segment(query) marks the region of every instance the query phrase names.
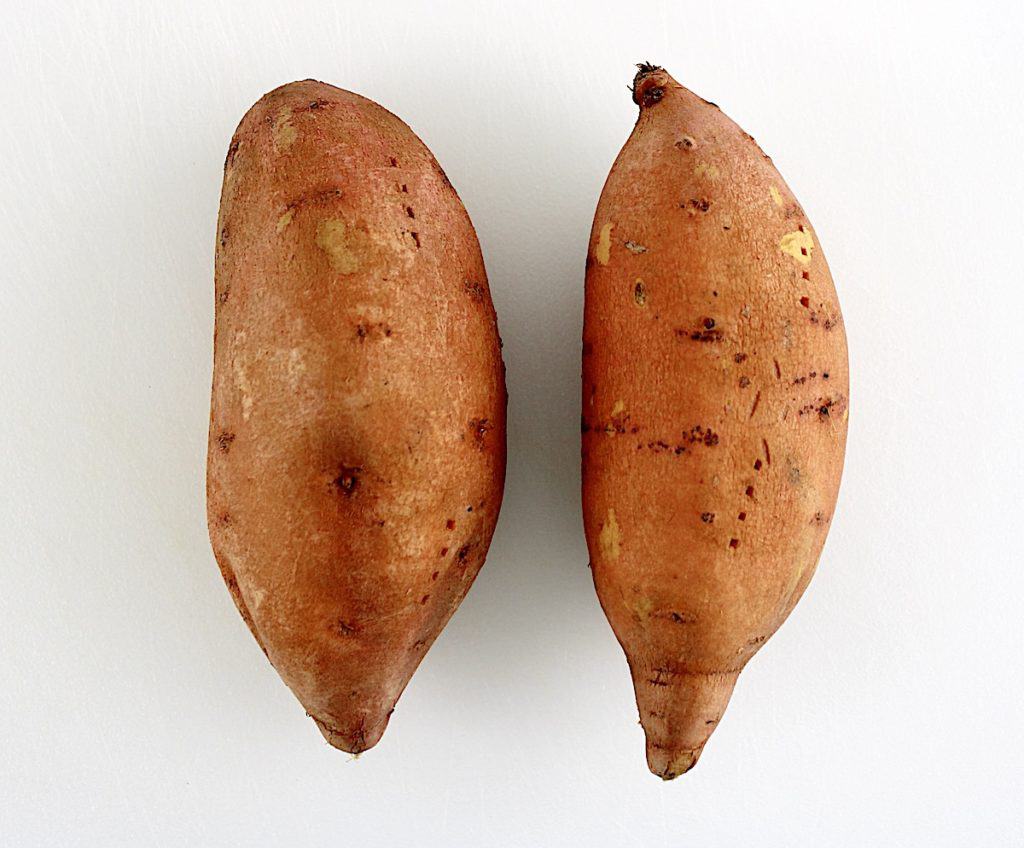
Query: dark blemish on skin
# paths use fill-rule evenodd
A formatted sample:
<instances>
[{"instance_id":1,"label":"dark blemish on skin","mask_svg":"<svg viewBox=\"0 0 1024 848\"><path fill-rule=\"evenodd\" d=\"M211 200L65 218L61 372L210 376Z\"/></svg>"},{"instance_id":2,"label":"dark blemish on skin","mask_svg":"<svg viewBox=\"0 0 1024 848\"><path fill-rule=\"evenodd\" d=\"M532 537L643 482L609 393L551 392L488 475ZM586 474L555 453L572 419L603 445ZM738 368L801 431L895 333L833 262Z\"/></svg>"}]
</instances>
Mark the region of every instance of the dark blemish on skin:
<instances>
[{"instance_id":1,"label":"dark blemish on skin","mask_svg":"<svg viewBox=\"0 0 1024 848\"><path fill-rule=\"evenodd\" d=\"M395 157L391 157L390 159L390 163L391 167L397 167L398 165L397 159Z\"/></svg>"},{"instance_id":2,"label":"dark blemish on skin","mask_svg":"<svg viewBox=\"0 0 1024 848\"><path fill-rule=\"evenodd\" d=\"M351 623L343 619L339 619L335 622L334 629L340 634L346 636L352 635L357 632L358 628Z\"/></svg>"},{"instance_id":3,"label":"dark blemish on skin","mask_svg":"<svg viewBox=\"0 0 1024 848\"><path fill-rule=\"evenodd\" d=\"M753 418L754 414L755 414L759 404L762 392L758 391L755 396L748 420Z\"/></svg>"},{"instance_id":4,"label":"dark blemish on skin","mask_svg":"<svg viewBox=\"0 0 1024 848\"><path fill-rule=\"evenodd\" d=\"M467 512L471 512L473 511L473 507L470 505L471 506L467 506Z\"/></svg>"},{"instance_id":5,"label":"dark blemish on skin","mask_svg":"<svg viewBox=\"0 0 1024 848\"><path fill-rule=\"evenodd\" d=\"M428 593L421 598L420 603L422 605L426 604L431 596Z\"/></svg>"},{"instance_id":6,"label":"dark blemish on skin","mask_svg":"<svg viewBox=\"0 0 1024 848\"><path fill-rule=\"evenodd\" d=\"M718 291L713 291L712 293L713 297L718 297Z\"/></svg>"},{"instance_id":7,"label":"dark blemish on skin","mask_svg":"<svg viewBox=\"0 0 1024 848\"><path fill-rule=\"evenodd\" d=\"M225 304L228 300L230 296L230 287L225 287L223 291L219 294L217 299L220 304Z\"/></svg>"},{"instance_id":8,"label":"dark blemish on skin","mask_svg":"<svg viewBox=\"0 0 1024 848\"><path fill-rule=\"evenodd\" d=\"M471 419L469 423L470 428L477 446L481 450L484 448L486 435L493 427L487 418L482 418L478 419Z\"/></svg>"},{"instance_id":9,"label":"dark blemish on skin","mask_svg":"<svg viewBox=\"0 0 1024 848\"><path fill-rule=\"evenodd\" d=\"M745 491L745 495L749 498L754 498L754 487L750 484Z\"/></svg>"},{"instance_id":10,"label":"dark blemish on skin","mask_svg":"<svg viewBox=\"0 0 1024 848\"><path fill-rule=\"evenodd\" d=\"M713 523L715 518L715 514L711 512L703 512L700 517L702 522L709 524Z\"/></svg>"},{"instance_id":11,"label":"dark blemish on skin","mask_svg":"<svg viewBox=\"0 0 1024 848\"><path fill-rule=\"evenodd\" d=\"M456 523L454 519L448 519L446 522L446 528L449 530L453 530Z\"/></svg>"},{"instance_id":12,"label":"dark blemish on skin","mask_svg":"<svg viewBox=\"0 0 1024 848\"><path fill-rule=\"evenodd\" d=\"M735 538L731 538L728 546L732 549L738 548L739 544L739 540Z\"/></svg>"},{"instance_id":13,"label":"dark blemish on skin","mask_svg":"<svg viewBox=\"0 0 1024 848\"><path fill-rule=\"evenodd\" d=\"M739 388L745 388L749 386L751 381L748 376L742 376L739 381Z\"/></svg>"},{"instance_id":14,"label":"dark blemish on skin","mask_svg":"<svg viewBox=\"0 0 1024 848\"><path fill-rule=\"evenodd\" d=\"M439 557L442 558L444 557L448 554L449 548L445 547L442 547L439 553Z\"/></svg>"},{"instance_id":15,"label":"dark blemish on skin","mask_svg":"<svg viewBox=\"0 0 1024 848\"><path fill-rule=\"evenodd\" d=\"M707 725L713 725L717 723L717 719L709 719L704 723Z\"/></svg>"},{"instance_id":16,"label":"dark blemish on skin","mask_svg":"<svg viewBox=\"0 0 1024 848\"><path fill-rule=\"evenodd\" d=\"M642 94L642 105L647 106L653 105L661 101L664 95L664 89L660 87L656 87L649 89Z\"/></svg>"},{"instance_id":17,"label":"dark blemish on skin","mask_svg":"<svg viewBox=\"0 0 1024 848\"><path fill-rule=\"evenodd\" d=\"M355 492L359 484L359 476L363 469L358 466L349 466L341 465L338 476L333 480L333 485L347 497L351 497Z\"/></svg>"},{"instance_id":18,"label":"dark blemish on skin","mask_svg":"<svg viewBox=\"0 0 1024 848\"><path fill-rule=\"evenodd\" d=\"M821 526L828 523L828 519L823 512L819 511L813 516L812 523L816 525Z\"/></svg>"},{"instance_id":19,"label":"dark blemish on skin","mask_svg":"<svg viewBox=\"0 0 1024 848\"><path fill-rule=\"evenodd\" d=\"M755 471L759 471L762 467L762 463L760 459L756 459L753 466Z\"/></svg>"},{"instance_id":20,"label":"dark blemish on skin","mask_svg":"<svg viewBox=\"0 0 1024 848\"><path fill-rule=\"evenodd\" d=\"M703 320L703 324L704 328L709 330L715 327L715 320L709 317Z\"/></svg>"},{"instance_id":21,"label":"dark blemish on skin","mask_svg":"<svg viewBox=\"0 0 1024 848\"><path fill-rule=\"evenodd\" d=\"M365 337L367 333L366 327L362 324L358 324L356 329L356 333L358 338L362 342Z\"/></svg>"},{"instance_id":22,"label":"dark blemish on skin","mask_svg":"<svg viewBox=\"0 0 1024 848\"><path fill-rule=\"evenodd\" d=\"M746 512L741 512L737 516L739 521L745 521L746 519Z\"/></svg>"},{"instance_id":23,"label":"dark blemish on skin","mask_svg":"<svg viewBox=\"0 0 1024 848\"><path fill-rule=\"evenodd\" d=\"M236 435L228 431L222 431L216 438L219 450L223 453L228 453L234 440L236 439Z\"/></svg>"},{"instance_id":24,"label":"dark blemish on skin","mask_svg":"<svg viewBox=\"0 0 1024 848\"><path fill-rule=\"evenodd\" d=\"M464 288L474 300L483 301L485 294L484 286L479 282L471 280L466 280L464 283Z\"/></svg>"},{"instance_id":25,"label":"dark blemish on skin","mask_svg":"<svg viewBox=\"0 0 1024 848\"><path fill-rule=\"evenodd\" d=\"M457 560L461 563L465 563L472 546L471 544L467 543L460 548L457 552L456 556Z\"/></svg>"},{"instance_id":26,"label":"dark blemish on skin","mask_svg":"<svg viewBox=\"0 0 1024 848\"><path fill-rule=\"evenodd\" d=\"M438 579L440 572L438 571L434 571L431 576L431 581L435 581Z\"/></svg>"},{"instance_id":27,"label":"dark blemish on skin","mask_svg":"<svg viewBox=\"0 0 1024 848\"><path fill-rule=\"evenodd\" d=\"M829 378L829 372L823 372L822 374L822 378L826 380L830 379Z\"/></svg>"},{"instance_id":28,"label":"dark blemish on skin","mask_svg":"<svg viewBox=\"0 0 1024 848\"><path fill-rule=\"evenodd\" d=\"M417 249L419 249L421 246L420 238L418 232L411 232L411 236L415 243Z\"/></svg>"},{"instance_id":29,"label":"dark blemish on skin","mask_svg":"<svg viewBox=\"0 0 1024 848\"><path fill-rule=\"evenodd\" d=\"M415 219L414 209L410 206L406 206L405 210L407 215L411 219Z\"/></svg>"},{"instance_id":30,"label":"dark blemish on skin","mask_svg":"<svg viewBox=\"0 0 1024 848\"><path fill-rule=\"evenodd\" d=\"M767 440L763 439L762 441L765 454L765 458L768 465L771 466L771 459L769 447Z\"/></svg>"},{"instance_id":31,"label":"dark blemish on skin","mask_svg":"<svg viewBox=\"0 0 1024 848\"><path fill-rule=\"evenodd\" d=\"M233 165L234 160L240 146L240 142L237 138L233 138L228 149L224 165L225 169Z\"/></svg>"},{"instance_id":32,"label":"dark blemish on skin","mask_svg":"<svg viewBox=\"0 0 1024 848\"><path fill-rule=\"evenodd\" d=\"M680 140L675 142L674 146L678 149L690 150L695 147L695 142L693 138L687 135L682 137Z\"/></svg>"},{"instance_id":33,"label":"dark blemish on skin","mask_svg":"<svg viewBox=\"0 0 1024 848\"><path fill-rule=\"evenodd\" d=\"M217 520L219 525L225 527L229 526L233 523L233 519L230 513L226 511L219 513Z\"/></svg>"},{"instance_id":34,"label":"dark blemish on skin","mask_svg":"<svg viewBox=\"0 0 1024 848\"><path fill-rule=\"evenodd\" d=\"M680 203L680 207L690 209L701 212L707 212L711 205L711 201L705 198L692 198L686 203Z\"/></svg>"},{"instance_id":35,"label":"dark blemish on skin","mask_svg":"<svg viewBox=\"0 0 1024 848\"><path fill-rule=\"evenodd\" d=\"M777 379L781 379L781 371L780 366L777 359L773 359L774 366Z\"/></svg>"},{"instance_id":36,"label":"dark blemish on skin","mask_svg":"<svg viewBox=\"0 0 1024 848\"><path fill-rule=\"evenodd\" d=\"M713 447L719 444L719 436L710 427L706 429L702 425L697 425L688 432L683 434L683 441L692 444L702 444L708 447Z\"/></svg>"},{"instance_id":37,"label":"dark blemish on skin","mask_svg":"<svg viewBox=\"0 0 1024 848\"><path fill-rule=\"evenodd\" d=\"M646 298L646 291L643 283L638 281L634 288L634 299L637 305L642 306L645 304Z\"/></svg>"},{"instance_id":38,"label":"dark blemish on skin","mask_svg":"<svg viewBox=\"0 0 1024 848\"><path fill-rule=\"evenodd\" d=\"M407 184L400 184L400 189L402 193L408 193L408 188Z\"/></svg>"},{"instance_id":39,"label":"dark blemish on skin","mask_svg":"<svg viewBox=\"0 0 1024 848\"><path fill-rule=\"evenodd\" d=\"M810 280L810 273L807 271L803 271L802 274L802 278L805 280Z\"/></svg>"},{"instance_id":40,"label":"dark blemish on skin","mask_svg":"<svg viewBox=\"0 0 1024 848\"><path fill-rule=\"evenodd\" d=\"M332 105L330 101L322 99L317 99L309 103L307 108L311 111L323 108L327 106Z\"/></svg>"},{"instance_id":41,"label":"dark blemish on skin","mask_svg":"<svg viewBox=\"0 0 1024 848\"><path fill-rule=\"evenodd\" d=\"M746 353L738 353L734 355L733 359L735 363L739 364L743 362L748 358Z\"/></svg>"},{"instance_id":42,"label":"dark blemish on skin","mask_svg":"<svg viewBox=\"0 0 1024 848\"><path fill-rule=\"evenodd\" d=\"M222 248L225 247L229 236L229 229L226 225L221 229L220 236L220 245Z\"/></svg>"},{"instance_id":43,"label":"dark blemish on skin","mask_svg":"<svg viewBox=\"0 0 1024 848\"><path fill-rule=\"evenodd\" d=\"M808 296L804 296L799 299L801 304L805 308L809 308L810 302Z\"/></svg>"},{"instance_id":44,"label":"dark blemish on skin","mask_svg":"<svg viewBox=\"0 0 1024 848\"><path fill-rule=\"evenodd\" d=\"M671 611L667 617L674 623L684 624L695 623L697 620L697 616L693 614L675 612L677 611Z\"/></svg>"}]
</instances>

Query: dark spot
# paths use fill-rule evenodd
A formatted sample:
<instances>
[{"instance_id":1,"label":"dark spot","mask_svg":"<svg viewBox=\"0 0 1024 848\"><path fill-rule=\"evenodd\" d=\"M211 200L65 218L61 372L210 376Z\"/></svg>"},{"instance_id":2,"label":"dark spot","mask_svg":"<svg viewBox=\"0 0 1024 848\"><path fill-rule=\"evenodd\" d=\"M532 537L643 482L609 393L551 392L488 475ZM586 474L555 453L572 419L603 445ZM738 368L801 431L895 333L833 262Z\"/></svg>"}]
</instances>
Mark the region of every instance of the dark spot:
<instances>
[{"instance_id":1,"label":"dark spot","mask_svg":"<svg viewBox=\"0 0 1024 848\"><path fill-rule=\"evenodd\" d=\"M431 596L428 593L421 598L420 603L422 605L426 604Z\"/></svg>"},{"instance_id":2,"label":"dark spot","mask_svg":"<svg viewBox=\"0 0 1024 848\"><path fill-rule=\"evenodd\" d=\"M220 245L222 248L225 247L228 240L229 234L229 229L226 224L221 230L220 235Z\"/></svg>"},{"instance_id":3,"label":"dark spot","mask_svg":"<svg viewBox=\"0 0 1024 848\"><path fill-rule=\"evenodd\" d=\"M581 432L586 433L590 431L591 427L583 416L581 414Z\"/></svg>"},{"instance_id":4,"label":"dark spot","mask_svg":"<svg viewBox=\"0 0 1024 848\"><path fill-rule=\"evenodd\" d=\"M405 210L407 215L411 219L415 219L414 209L410 206L406 206Z\"/></svg>"},{"instance_id":5,"label":"dark spot","mask_svg":"<svg viewBox=\"0 0 1024 848\"><path fill-rule=\"evenodd\" d=\"M359 476L363 470L361 466L350 466L340 465L338 476L333 481L333 485L347 497L351 497L355 492L359 484Z\"/></svg>"},{"instance_id":6,"label":"dark spot","mask_svg":"<svg viewBox=\"0 0 1024 848\"><path fill-rule=\"evenodd\" d=\"M449 530L454 530L456 523L454 519L448 519L446 522L446 528Z\"/></svg>"},{"instance_id":7,"label":"dark spot","mask_svg":"<svg viewBox=\"0 0 1024 848\"><path fill-rule=\"evenodd\" d=\"M810 275L808 271L803 271L802 273L802 277L805 281L810 279Z\"/></svg>"},{"instance_id":8,"label":"dark spot","mask_svg":"<svg viewBox=\"0 0 1024 848\"><path fill-rule=\"evenodd\" d=\"M706 726L707 725L713 725L717 723L717 719L709 719L705 721Z\"/></svg>"},{"instance_id":9,"label":"dark spot","mask_svg":"<svg viewBox=\"0 0 1024 848\"><path fill-rule=\"evenodd\" d=\"M438 571L434 571L431 576L431 581L435 581L438 579L440 572Z\"/></svg>"},{"instance_id":10,"label":"dark spot","mask_svg":"<svg viewBox=\"0 0 1024 848\"><path fill-rule=\"evenodd\" d=\"M366 337L367 333L366 327L362 324L358 324L356 330L356 334L358 338L362 341Z\"/></svg>"},{"instance_id":11,"label":"dark spot","mask_svg":"<svg viewBox=\"0 0 1024 848\"><path fill-rule=\"evenodd\" d=\"M776 376L777 378L781 378L781 370L777 359L773 359Z\"/></svg>"},{"instance_id":12,"label":"dark spot","mask_svg":"<svg viewBox=\"0 0 1024 848\"><path fill-rule=\"evenodd\" d=\"M408 193L408 188L407 184L401 184L400 186L400 190L404 193Z\"/></svg>"},{"instance_id":13,"label":"dark spot","mask_svg":"<svg viewBox=\"0 0 1024 848\"><path fill-rule=\"evenodd\" d=\"M713 447L719 444L719 436L710 427L706 429L702 425L698 425L690 429L689 433L683 433L683 441L690 444L702 444L708 447Z\"/></svg>"},{"instance_id":14,"label":"dark spot","mask_svg":"<svg viewBox=\"0 0 1024 848\"><path fill-rule=\"evenodd\" d=\"M746 512L741 511L737 516L739 521L745 521L747 516Z\"/></svg>"},{"instance_id":15,"label":"dark spot","mask_svg":"<svg viewBox=\"0 0 1024 848\"><path fill-rule=\"evenodd\" d=\"M227 431L223 431L218 435L216 440L220 451L225 454L229 452L232 444L236 437L234 433Z\"/></svg>"},{"instance_id":16,"label":"dark spot","mask_svg":"<svg viewBox=\"0 0 1024 848\"><path fill-rule=\"evenodd\" d=\"M343 619L339 619L334 623L334 628L340 635L349 636L355 634L358 629L355 625L350 622Z\"/></svg>"},{"instance_id":17,"label":"dark spot","mask_svg":"<svg viewBox=\"0 0 1024 848\"><path fill-rule=\"evenodd\" d=\"M771 465L771 458L770 453L769 446L766 439L763 439L762 441L765 454L765 458L768 465Z\"/></svg>"},{"instance_id":18,"label":"dark spot","mask_svg":"<svg viewBox=\"0 0 1024 848\"><path fill-rule=\"evenodd\" d=\"M311 101L308 105L308 109L312 111L315 110L320 109L329 105L331 105L329 101L322 99L316 99L318 100Z\"/></svg>"},{"instance_id":19,"label":"dark spot","mask_svg":"<svg viewBox=\"0 0 1024 848\"><path fill-rule=\"evenodd\" d=\"M748 498L754 498L754 488L751 484L745 489L745 493Z\"/></svg>"},{"instance_id":20,"label":"dark spot","mask_svg":"<svg viewBox=\"0 0 1024 848\"><path fill-rule=\"evenodd\" d=\"M733 358L735 363L740 364L747 359L747 354L743 353L736 353Z\"/></svg>"},{"instance_id":21,"label":"dark spot","mask_svg":"<svg viewBox=\"0 0 1024 848\"><path fill-rule=\"evenodd\" d=\"M760 459L755 460L755 461L753 466L755 470L759 471L762 467L762 463Z\"/></svg>"},{"instance_id":22,"label":"dark spot","mask_svg":"<svg viewBox=\"0 0 1024 848\"><path fill-rule=\"evenodd\" d=\"M219 304L225 304L228 300L230 296L230 287L226 285L222 292L221 291L217 298Z\"/></svg>"},{"instance_id":23,"label":"dark spot","mask_svg":"<svg viewBox=\"0 0 1024 848\"><path fill-rule=\"evenodd\" d=\"M696 199L692 198L686 203L682 203L679 205L685 208L688 206L691 209L701 212L707 212L711 205L711 201L705 198Z\"/></svg>"},{"instance_id":24,"label":"dark spot","mask_svg":"<svg viewBox=\"0 0 1024 848\"><path fill-rule=\"evenodd\" d=\"M674 146L679 149L693 149L695 145L694 139L688 136L683 136L683 138L676 142Z\"/></svg>"},{"instance_id":25,"label":"dark spot","mask_svg":"<svg viewBox=\"0 0 1024 848\"><path fill-rule=\"evenodd\" d=\"M240 142L237 138L233 138L228 149L224 165L225 169L233 165L233 163L239 148Z\"/></svg>"},{"instance_id":26,"label":"dark spot","mask_svg":"<svg viewBox=\"0 0 1024 848\"><path fill-rule=\"evenodd\" d=\"M468 543L459 548L456 555L457 560L461 563L465 563L472 547L472 543Z\"/></svg>"},{"instance_id":27,"label":"dark spot","mask_svg":"<svg viewBox=\"0 0 1024 848\"><path fill-rule=\"evenodd\" d=\"M697 616L693 614L683 613L673 611L670 612L668 617L675 623L680 623L684 624L689 623L693 623L697 621Z\"/></svg>"},{"instance_id":28,"label":"dark spot","mask_svg":"<svg viewBox=\"0 0 1024 848\"><path fill-rule=\"evenodd\" d=\"M712 512L703 512L700 517L702 522L709 524L713 523L716 515Z\"/></svg>"},{"instance_id":29,"label":"dark spot","mask_svg":"<svg viewBox=\"0 0 1024 848\"><path fill-rule=\"evenodd\" d=\"M448 554L449 548L447 547L442 547L439 553L439 557L443 558L444 557Z\"/></svg>"},{"instance_id":30,"label":"dark spot","mask_svg":"<svg viewBox=\"0 0 1024 848\"><path fill-rule=\"evenodd\" d=\"M471 419L469 425L478 449L484 450L485 440L487 434L493 427L485 417L478 419Z\"/></svg>"},{"instance_id":31,"label":"dark spot","mask_svg":"<svg viewBox=\"0 0 1024 848\"><path fill-rule=\"evenodd\" d=\"M822 374L822 378L826 380L829 379L829 372L823 372Z\"/></svg>"},{"instance_id":32,"label":"dark spot","mask_svg":"<svg viewBox=\"0 0 1024 848\"><path fill-rule=\"evenodd\" d=\"M642 105L646 106L650 106L661 101L664 95L664 89L660 87L654 87L649 89L642 94Z\"/></svg>"},{"instance_id":33,"label":"dark spot","mask_svg":"<svg viewBox=\"0 0 1024 848\"><path fill-rule=\"evenodd\" d=\"M812 523L819 526L823 525L827 523L829 519L822 511L818 511L813 515Z\"/></svg>"},{"instance_id":34,"label":"dark spot","mask_svg":"<svg viewBox=\"0 0 1024 848\"><path fill-rule=\"evenodd\" d=\"M411 236L415 244L418 250L421 246L420 238L418 232L410 232Z\"/></svg>"},{"instance_id":35,"label":"dark spot","mask_svg":"<svg viewBox=\"0 0 1024 848\"><path fill-rule=\"evenodd\" d=\"M398 162L396 158L391 156L390 160L390 164L393 168L398 166Z\"/></svg>"},{"instance_id":36,"label":"dark spot","mask_svg":"<svg viewBox=\"0 0 1024 848\"><path fill-rule=\"evenodd\" d=\"M749 386L751 381L747 376L742 376L739 381L739 388L745 388Z\"/></svg>"},{"instance_id":37,"label":"dark spot","mask_svg":"<svg viewBox=\"0 0 1024 848\"><path fill-rule=\"evenodd\" d=\"M728 546L732 549L738 548L739 544L739 540L736 538L731 538Z\"/></svg>"},{"instance_id":38,"label":"dark spot","mask_svg":"<svg viewBox=\"0 0 1024 848\"><path fill-rule=\"evenodd\" d=\"M749 419L752 419L758 407L762 392L758 391L755 396L749 416Z\"/></svg>"},{"instance_id":39,"label":"dark spot","mask_svg":"<svg viewBox=\"0 0 1024 848\"><path fill-rule=\"evenodd\" d=\"M712 292L713 297L718 297L718 292L717 290Z\"/></svg>"},{"instance_id":40,"label":"dark spot","mask_svg":"<svg viewBox=\"0 0 1024 848\"><path fill-rule=\"evenodd\" d=\"M479 301L483 301L485 296L486 291L484 285L479 282L471 280L464 280L464 288L472 298Z\"/></svg>"},{"instance_id":41,"label":"dark spot","mask_svg":"<svg viewBox=\"0 0 1024 848\"><path fill-rule=\"evenodd\" d=\"M715 320L709 317L704 319L702 323L705 329L709 330L715 327Z\"/></svg>"},{"instance_id":42,"label":"dark spot","mask_svg":"<svg viewBox=\"0 0 1024 848\"><path fill-rule=\"evenodd\" d=\"M800 298L801 305L805 308L809 308L809 304L810 302L808 296L804 296Z\"/></svg>"},{"instance_id":43,"label":"dark spot","mask_svg":"<svg viewBox=\"0 0 1024 848\"><path fill-rule=\"evenodd\" d=\"M637 305L643 306L646 300L646 293L644 285L641 281L638 281L634 288L634 299Z\"/></svg>"},{"instance_id":44,"label":"dark spot","mask_svg":"<svg viewBox=\"0 0 1024 848\"><path fill-rule=\"evenodd\" d=\"M217 517L218 525L225 527L229 526L233 523L233 519L230 513L226 511L222 511Z\"/></svg>"}]
</instances>

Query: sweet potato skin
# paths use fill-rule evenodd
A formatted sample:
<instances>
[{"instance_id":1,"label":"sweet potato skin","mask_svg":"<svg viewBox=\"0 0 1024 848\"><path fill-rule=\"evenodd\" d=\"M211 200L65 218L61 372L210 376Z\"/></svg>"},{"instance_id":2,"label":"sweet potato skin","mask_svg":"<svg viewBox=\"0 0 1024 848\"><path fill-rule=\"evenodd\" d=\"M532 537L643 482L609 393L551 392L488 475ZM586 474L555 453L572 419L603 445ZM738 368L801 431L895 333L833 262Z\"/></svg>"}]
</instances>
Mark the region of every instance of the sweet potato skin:
<instances>
[{"instance_id":1,"label":"sweet potato skin","mask_svg":"<svg viewBox=\"0 0 1024 848\"><path fill-rule=\"evenodd\" d=\"M207 501L210 537L219 566L241 614L271 662L331 744L355 754L377 743L399 696L427 650L461 601L485 559L502 500L505 463L505 386L496 322L477 238L460 200L430 152L404 123L371 100L312 80L285 85L261 98L242 119L228 150L218 226L213 390L208 455Z\"/></svg>"},{"instance_id":2,"label":"sweet potato skin","mask_svg":"<svg viewBox=\"0 0 1024 848\"><path fill-rule=\"evenodd\" d=\"M587 262L584 329L582 443L584 520L597 594L630 664L651 771L668 780L692 768L726 707L740 670L788 616L813 575L832 518L843 464L848 414L848 361L843 322L828 266L805 213L757 143L713 105L682 87L661 69L642 65L633 90L641 115L607 180L596 212Z\"/></svg>"}]
</instances>

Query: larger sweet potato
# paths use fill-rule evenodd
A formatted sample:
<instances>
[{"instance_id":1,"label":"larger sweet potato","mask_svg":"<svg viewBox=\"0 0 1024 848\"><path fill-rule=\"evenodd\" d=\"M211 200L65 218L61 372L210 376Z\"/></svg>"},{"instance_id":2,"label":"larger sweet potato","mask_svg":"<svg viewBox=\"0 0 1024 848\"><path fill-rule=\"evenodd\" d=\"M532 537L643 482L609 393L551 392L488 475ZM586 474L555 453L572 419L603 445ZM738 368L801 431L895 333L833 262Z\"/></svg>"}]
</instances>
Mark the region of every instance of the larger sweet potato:
<instances>
[{"instance_id":1,"label":"larger sweet potato","mask_svg":"<svg viewBox=\"0 0 1024 848\"><path fill-rule=\"evenodd\" d=\"M208 518L215 555L240 613L278 672L332 745L353 753L376 744L410 676L469 588L486 555L502 498L505 460L505 388L495 317L476 234L452 186L426 147L403 122L374 102L325 84L305 80L268 93L245 115L232 140L225 165L217 247L215 355L208 469Z\"/></svg>"},{"instance_id":2,"label":"larger sweet potato","mask_svg":"<svg viewBox=\"0 0 1024 848\"><path fill-rule=\"evenodd\" d=\"M803 210L756 142L714 106L685 89L660 68L644 65L633 83L640 115L605 184L595 218L588 259L583 348L583 491L585 526L598 596L630 664L651 771L669 780L691 768L720 719L742 668L786 618L812 578L832 517L842 468L847 425L848 371L844 330L835 291L820 245Z\"/></svg>"}]
</instances>

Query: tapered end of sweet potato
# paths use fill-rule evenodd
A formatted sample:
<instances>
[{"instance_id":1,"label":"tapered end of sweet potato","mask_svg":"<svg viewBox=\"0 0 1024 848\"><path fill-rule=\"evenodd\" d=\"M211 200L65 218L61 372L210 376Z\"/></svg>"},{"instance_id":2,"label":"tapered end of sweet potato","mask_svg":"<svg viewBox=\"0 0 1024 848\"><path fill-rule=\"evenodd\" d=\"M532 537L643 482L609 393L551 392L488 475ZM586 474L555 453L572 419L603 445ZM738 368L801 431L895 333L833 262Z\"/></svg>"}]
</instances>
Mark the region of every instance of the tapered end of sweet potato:
<instances>
[{"instance_id":1,"label":"tapered end of sweet potato","mask_svg":"<svg viewBox=\"0 0 1024 848\"><path fill-rule=\"evenodd\" d=\"M310 715L320 731L329 744L338 749L357 756L375 746L382 736L387 726L391 711L385 714L376 718L362 717L354 722L334 723Z\"/></svg>"},{"instance_id":2,"label":"tapered end of sweet potato","mask_svg":"<svg viewBox=\"0 0 1024 848\"><path fill-rule=\"evenodd\" d=\"M671 780L688 771L696 764L708 739L722 717L736 683L738 672L710 673L691 671L670 671L666 667L635 669L633 675L641 721L645 732L647 761L651 772L665 780Z\"/></svg>"}]
</instances>

